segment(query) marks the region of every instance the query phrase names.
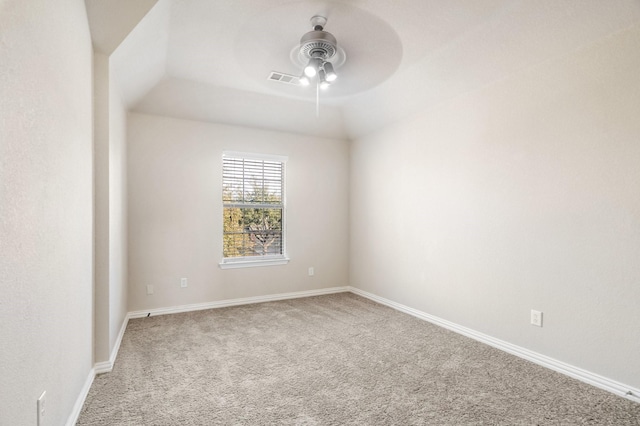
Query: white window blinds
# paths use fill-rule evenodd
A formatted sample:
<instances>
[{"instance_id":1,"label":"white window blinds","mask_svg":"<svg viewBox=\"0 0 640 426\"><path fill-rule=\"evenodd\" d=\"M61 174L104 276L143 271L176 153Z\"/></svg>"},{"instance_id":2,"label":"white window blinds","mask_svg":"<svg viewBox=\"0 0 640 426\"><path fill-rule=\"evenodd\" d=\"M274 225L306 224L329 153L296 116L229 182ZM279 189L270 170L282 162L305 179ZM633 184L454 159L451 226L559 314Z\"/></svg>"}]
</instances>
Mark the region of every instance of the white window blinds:
<instances>
[{"instance_id":1,"label":"white window blinds","mask_svg":"<svg viewBox=\"0 0 640 426\"><path fill-rule=\"evenodd\" d=\"M284 248L283 233L284 211L284 161L259 158L238 154L226 154L223 158L223 254L225 259L235 259L250 258L257 259L266 257L270 258L283 256Z\"/></svg>"}]
</instances>

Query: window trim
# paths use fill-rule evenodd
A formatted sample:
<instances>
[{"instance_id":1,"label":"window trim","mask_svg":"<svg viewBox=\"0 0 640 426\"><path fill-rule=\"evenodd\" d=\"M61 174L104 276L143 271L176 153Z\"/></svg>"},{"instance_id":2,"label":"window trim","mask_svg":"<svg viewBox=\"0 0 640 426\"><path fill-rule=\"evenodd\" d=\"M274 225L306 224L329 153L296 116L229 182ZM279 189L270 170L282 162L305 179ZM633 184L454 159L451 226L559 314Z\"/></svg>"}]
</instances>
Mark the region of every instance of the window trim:
<instances>
[{"instance_id":1,"label":"window trim","mask_svg":"<svg viewBox=\"0 0 640 426\"><path fill-rule=\"evenodd\" d=\"M286 201L287 194L286 185L286 165L288 158L287 156L276 155L257 153L252 153L233 151L223 151L221 159L221 170L224 168L223 162L224 158L239 158L253 160L279 162L283 164L283 178L282 185L283 189L282 202L282 218L283 222L282 231L282 254L256 257L235 257L225 258L223 253L222 259L219 263L220 269L234 269L251 267L274 266L287 264L290 260L287 254L286 232L287 226L286 212L287 208ZM223 202L222 209L225 207ZM224 236L224 229L222 233Z\"/></svg>"},{"instance_id":2,"label":"window trim","mask_svg":"<svg viewBox=\"0 0 640 426\"><path fill-rule=\"evenodd\" d=\"M224 258L219 264L220 269L234 269L252 267L254 267L284 265L289 263L290 259L283 255L279 255L275 256L269 256L269 258L246 260L250 258L246 257L230 258Z\"/></svg>"}]
</instances>

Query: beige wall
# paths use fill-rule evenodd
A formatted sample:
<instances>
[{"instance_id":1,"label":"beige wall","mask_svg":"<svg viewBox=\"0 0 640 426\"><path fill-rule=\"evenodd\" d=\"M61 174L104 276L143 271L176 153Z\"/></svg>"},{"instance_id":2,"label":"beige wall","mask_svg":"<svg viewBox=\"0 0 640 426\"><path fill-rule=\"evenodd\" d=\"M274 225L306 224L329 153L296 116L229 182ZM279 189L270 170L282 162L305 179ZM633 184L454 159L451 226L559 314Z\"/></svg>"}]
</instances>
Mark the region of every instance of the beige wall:
<instances>
[{"instance_id":1,"label":"beige wall","mask_svg":"<svg viewBox=\"0 0 640 426\"><path fill-rule=\"evenodd\" d=\"M573 55L531 68L484 88L417 115L379 133L354 141L351 151L350 283L355 287L632 386L640 388L640 335L637 328L640 323L640 231L640 54L640 30L636 28L612 36ZM544 311L544 328L529 325L530 309Z\"/></svg>"},{"instance_id":2,"label":"beige wall","mask_svg":"<svg viewBox=\"0 0 640 426\"><path fill-rule=\"evenodd\" d=\"M46 390L46 417L43 425L61 425L66 423L92 367L93 278L92 215L92 51L84 4L80 1L9 0L0 2L0 244L0 425L36 425L36 399Z\"/></svg>"},{"instance_id":3,"label":"beige wall","mask_svg":"<svg viewBox=\"0 0 640 426\"><path fill-rule=\"evenodd\" d=\"M319 289L348 285L348 185L348 144L343 141L130 113L128 121L129 291L129 307L132 311L290 292ZM287 208L287 249L291 261L288 265L225 270L219 268L222 252L222 224L221 179L222 152L226 150L262 153L287 156L286 174ZM154 285L154 295L146 295L146 285ZM188 288L180 288L181 277L188 278ZM308 277L308 269L313 265L316 276Z\"/></svg>"}]
</instances>

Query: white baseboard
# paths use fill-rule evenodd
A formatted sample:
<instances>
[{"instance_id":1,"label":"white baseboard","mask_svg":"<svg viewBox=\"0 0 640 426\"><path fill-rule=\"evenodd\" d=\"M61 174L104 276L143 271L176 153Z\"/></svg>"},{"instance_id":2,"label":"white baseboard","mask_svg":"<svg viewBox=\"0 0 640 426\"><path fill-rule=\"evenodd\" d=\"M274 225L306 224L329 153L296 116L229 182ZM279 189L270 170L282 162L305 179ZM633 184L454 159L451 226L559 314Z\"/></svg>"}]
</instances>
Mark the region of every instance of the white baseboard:
<instances>
[{"instance_id":1,"label":"white baseboard","mask_svg":"<svg viewBox=\"0 0 640 426\"><path fill-rule=\"evenodd\" d=\"M93 368L91 369L83 387L74 405L73 410L67 421L66 426L75 426L87 396L96 375L112 371L127 324L130 316L126 315L113 348L110 355L110 359L106 361L95 363Z\"/></svg>"},{"instance_id":2,"label":"white baseboard","mask_svg":"<svg viewBox=\"0 0 640 426\"><path fill-rule=\"evenodd\" d=\"M507 342L503 341L443 319L403 305L354 287L349 287L349 291L353 293L390 307L455 332L529 361L586 383L636 402L640 402L640 390L596 374Z\"/></svg>"},{"instance_id":3,"label":"white baseboard","mask_svg":"<svg viewBox=\"0 0 640 426\"><path fill-rule=\"evenodd\" d=\"M102 361L104 362L99 362L94 364L94 370L96 375L111 372L113 368L113 363L110 361Z\"/></svg>"},{"instance_id":4,"label":"white baseboard","mask_svg":"<svg viewBox=\"0 0 640 426\"><path fill-rule=\"evenodd\" d=\"M94 366L95 374L101 374L111 372L115 363L117 356L129 319L129 314L127 314L124 319L114 346L111 351L109 360L97 363L96 362Z\"/></svg>"},{"instance_id":5,"label":"white baseboard","mask_svg":"<svg viewBox=\"0 0 640 426\"><path fill-rule=\"evenodd\" d=\"M195 304L184 305L172 307L134 311L129 313L128 318L138 318L145 317L149 315L153 316L171 314L226 307L267 302L315 296L346 292L350 291L348 286L336 287L314 290L295 292L253 297L233 299Z\"/></svg>"},{"instance_id":6,"label":"white baseboard","mask_svg":"<svg viewBox=\"0 0 640 426\"><path fill-rule=\"evenodd\" d=\"M85 382L78 397L77 398L72 411L67 420L66 426L74 426L78 419L85 401L90 389L96 374L94 369L92 368L89 373Z\"/></svg>"}]
</instances>

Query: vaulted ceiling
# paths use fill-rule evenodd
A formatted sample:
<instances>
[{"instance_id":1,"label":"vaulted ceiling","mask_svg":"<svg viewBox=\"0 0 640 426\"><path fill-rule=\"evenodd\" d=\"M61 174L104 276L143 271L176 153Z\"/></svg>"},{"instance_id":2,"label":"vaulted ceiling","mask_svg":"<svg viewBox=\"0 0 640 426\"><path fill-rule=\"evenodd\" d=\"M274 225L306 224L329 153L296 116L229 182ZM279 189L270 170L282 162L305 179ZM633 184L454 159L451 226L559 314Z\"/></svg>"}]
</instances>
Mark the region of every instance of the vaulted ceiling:
<instances>
[{"instance_id":1,"label":"vaulted ceiling","mask_svg":"<svg viewBox=\"0 0 640 426\"><path fill-rule=\"evenodd\" d=\"M304 0L85 0L95 49L110 56L110 64L123 99L130 110L168 116L321 136L351 139L378 130L418 111L434 107L449 99L490 84L544 61L558 60L587 45L640 22L640 3L636 0L362 0L340 1ZM325 16L328 20L325 30L333 34L344 53L344 63L338 65L338 78L330 88L319 95L319 115L316 110L316 88L296 86L267 79L272 70L298 76L302 72L295 53L301 36L311 29L310 18L315 15Z\"/></svg>"}]
</instances>

